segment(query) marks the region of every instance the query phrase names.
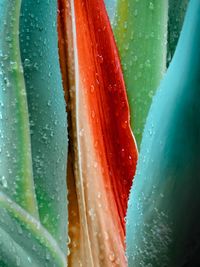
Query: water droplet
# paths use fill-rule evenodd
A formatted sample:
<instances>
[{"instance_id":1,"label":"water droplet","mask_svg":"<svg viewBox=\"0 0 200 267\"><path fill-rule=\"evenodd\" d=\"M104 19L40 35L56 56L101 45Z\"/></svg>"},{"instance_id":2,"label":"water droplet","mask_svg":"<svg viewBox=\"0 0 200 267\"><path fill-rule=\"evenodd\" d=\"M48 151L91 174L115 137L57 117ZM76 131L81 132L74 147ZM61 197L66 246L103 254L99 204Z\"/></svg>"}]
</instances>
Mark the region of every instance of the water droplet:
<instances>
[{"instance_id":1,"label":"water droplet","mask_svg":"<svg viewBox=\"0 0 200 267\"><path fill-rule=\"evenodd\" d=\"M81 130L80 128L79 135L80 136L82 137L84 134L84 128L82 128Z\"/></svg>"},{"instance_id":2,"label":"water droplet","mask_svg":"<svg viewBox=\"0 0 200 267\"><path fill-rule=\"evenodd\" d=\"M25 59L24 62L24 67L30 67L31 65L31 63L29 59Z\"/></svg>"},{"instance_id":3,"label":"water droplet","mask_svg":"<svg viewBox=\"0 0 200 267\"><path fill-rule=\"evenodd\" d=\"M48 99L47 106L51 106L51 100L49 100Z\"/></svg>"},{"instance_id":4,"label":"water droplet","mask_svg":"<svg viewBox=\"0 0 200 267\"><path fill-rule=\"evenodd\" d=\"M134 15L136 18L138 14L138 10L136 8L134 11Z\"/></svg>"},{"instance_id":5,"label":"water droplet","mask_svg":"<svg viewBox=\"0 0 200 267\"><path fill-rule=\"evenodd\" d=\"M50 256L49 252L46 252L46 260L49 261L50 260Z\"/></svg>"},{"instance_id":6,"label":"water droplet","mask_svg":"<svg viewBox=\"0 0 200 267\"><path fill-rule=\"evenodd\" d=\"M148 94L150 98L152 98L154 94L154 93L151 89Z\"/></svg>"},{"instance_id":7,"label":"water droplet","mask_svg":"<svg viewBox=\"0 0 200 267\"><path fill-rule=\"evenodd\" d=\"M101 65L103 62L103 56L101 55L97 55L98 60Z\"/></svg>"},{"instance_id":8,"label":"water droplet","mask_svg":"<svg viewBox=\"0 0 200 267\"><path fill-rule=\"evenodd\" d=\"M38 71L39 67L37 62L33 64L35 65L33 66L36 71L37 69Z\"/></svg>"},{"instance_id":9,"label":"water droplet","mask_svg":"<svg viewBox=\"0 0 200 267\"><path fill-rule=\"evenodd\" d=\"M151 64L149 59L148 58L145 62L145 66L149 68L150 66L151 68Z\"/></svg>"},{"instance_id":10,"label":"water droplet","mask_svg":"<svg viewBox=\"0 0 200 267\"><path fill-rule=\"evenodd\" d=\"M113 262L115 261L115 255L112 251L109 255L109 259L112 263Z\"/></svg>"},{"instance_id":11,"label":"water droplet","mask_svg":"<svg viewBox=\"0 0 200 267\"><path fill-rule=\"evenodd\" d=\"M4 82L7 87L10 87L10 83L7 77L4 77ZM5 91L5 88L3 86L3 91Z\"/></svg>"},{"instance_id":12,"label":"water droplet","mask_svg":"<svg viewBox=\"0 0 200 267\"><path fill-rule=\"evenodd\" d=\"M88 214L89 212L89 216L91 217L91 220L94 220L96 216L96 214L93 208L91 208L90 210L89 208Z\"/></svg>"},{"instance_id":13,"label":"water droplet","mask_svg":"<svg viewBox=\"0 0 200 267\"><path fill-rule=\"evenodd\" d=\"M5 176L1 176L0 180L0 184L5 188L9 187L8 186L8 184Z\"/></svg>"},{"instance_id":14,"label":"water droplet","mask_svg":"<svg viewBox=\"0 0 200 267\"><path fill-rule=\"evenodd\" d=\"M152 129L148 129L149 134L151 137L153 133Z\"/></svg>"},{"instance_id":15,"label":"water droplet","mask_svg":"<svg viewBox=\"0 0 200 267\"><path fill-rule=\"evenodd\" d=\"M154 9L154 5L151 1L149 4L149 9L152 10Z\"/></svg>"},{"instance_id":16,"label":"water droplet","mask_svg":"<svg viewBox=\"0 0 200 267\"><path fill-rule=\"evenodd\" d=\"M125 149L123 147L121 150L121 157L124 158L125 156Z\"/></svg>"},{"instance_id":17,"label":"water droplet","mask_svg":"<svg viewBox=\"0 0 200 267\"><path fill-rule=\"evenodd\" d=\"M127 21L125 21L124 24L124 29L127 29L128 25Z\"/></svg>"},{"instance_id":18,"label":"water droplet","mask_svg":"<svg viewBox=\"0 0 200 267\"><path fill-rule=\"evenodd\" d=\"M11 71L17 70L18 69L18 65L17 62L15 62L11 61L10 64Z\"/></svg>"},{"instance_id":19,"label":"water droplet","mask_svg":"<svg viewBox=\"0 0 200 267\"><path fill-rule=\"evenodd\" d=\"M138 59L139 58L135 55L134 54L133 60L135 63Z\"/></svg>"},{"instance_id":20,"label":"water droplet","mask_svg":"<svg viewBox=\"0 0 200 267\"><path fill-rule=\"evenodd\" d=\"M126 119L124 122L122 122L121 126L122 124L122 128L126 129L128 124L128 121Z\"/></svg>"},{"instance_id":21,"label":"water droplet","mask_svg":"<svg viewBox=\"0 0 200 267\"><path fill-rule=\"evenodd\" d=\"M95 89L94 85L91 85L90 88L91 93L93 93Z\"/></svg>"},{"instance_id":22,"label":"water droplet","mask_svg":"<svg viewBox=\"0 0 200 267\"><path fill-rule=\"evenodd\" d=\"M124 47L127 52L129 49L129 43L125 44L125 47Z\"/></svg>"},{"instance_id":23,"label":"water droplet","mask_svg":"<svg viewBox=\"0 0 200 267\"><path fill-rule=\"evenodd\" d=\"M98 164L97 162L94 162L94 168L97 168Z\"/></svg>"}]
</instances>

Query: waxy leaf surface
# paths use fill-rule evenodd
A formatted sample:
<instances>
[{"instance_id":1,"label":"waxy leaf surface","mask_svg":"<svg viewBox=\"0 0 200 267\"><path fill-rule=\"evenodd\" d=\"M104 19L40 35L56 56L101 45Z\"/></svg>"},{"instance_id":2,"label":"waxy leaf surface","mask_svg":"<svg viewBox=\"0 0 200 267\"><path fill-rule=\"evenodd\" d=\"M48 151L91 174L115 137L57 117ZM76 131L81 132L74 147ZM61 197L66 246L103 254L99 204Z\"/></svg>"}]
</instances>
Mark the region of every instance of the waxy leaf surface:
<instances>
[{"instance_id":1,"label":"waxy leaf surface","mask_svg":"<svg viewBox=\"0 0 200 267\"><path fill-rule=\"evenodd\" d=\"M29 119L25 85L24 80L19 47L19 18L21 1L8 1L0 0L0 21L1 25L0 32L0 191L3 192L29 212L36 217L38 216L37 206L35 196L35 192L33 180L32 166L31 147L30 138Z\"/></svg>"},{"instance_id":2,"label":"waxy leaf surface","mask_svg":"<svg viewBox=\"0 0 200 267\"><path fill-rule=\"evenodd\" d=\"M0 194L0 262L1 266L11 267L25 267L29 266L38 267L44 266L45 267L66 267L66 261L65 256L60 249L57 243L49 233L42 225L42 224L23 209L18 205L1 192Z\"/></svg>"},{"instance_id":3,"label":"waxy leaf surface","mask_svg":"<svg viewBox=\"0 0 200 267\"><path fill-rule=\"evenodd\" d=\"M191 0L188 6L188 9L181 34L174 57L153 101L147 121L141 146L141 150L136 173L130 195L126 227L127 233L126 238L128 262L130 267L135 266L148 266L161 267L168 266L172 267L183 266L200 266L200 256L199 252L200 244L199 232L200 218L199 214L200 206L200 197L199 193L200 187L200 141L199 137L200 129L200 52L200 37L199 33L200 23L200 0Z\"/></svg>"},{"instance_id":4,"label":"waxy leaf surface","mask_svg":"<svg viewBox=\"0 0 200 267\"><path fill-rule=\"evenodd\" d=\"M55 0L45 1L23 0L21 8L20 29L20 46L27 94L28 106L30 115L31 141L33 164L33 172L40 219L42 223L56 239L64 251L66 250L67 234L67 212L66 179L67 151L67 122L61 77L59 66L57 29L56 25L57 19L57 4Z\"/></svg>"},{"instance_id":5,"label":"waxy leaf surface","mask_svg":"<svg viewBox=\"0 0 200 267\"><path fill-rule=\"evenodd\" d=\"M2 26L0 30L0 117L0 266L14 267L21 266L47 266L66 267L66 258L64 254L66 247L67 210L66 203L66 169L67 143L66 122L65 105L62 88L61 77L59 67L56 33L56 2L52 1L52 6L49 1L45 7L54 10L50 20L44 26L34 13L34 7L39 12L44 9L43 1L8 1L0 0L0 21ZM56 96L52 109L47 107L52 104L46 101L47 97L54 85L60 89L54 92ZM44 124L44 131L37 135L41 128L41 124L37 123L37 131L33 129L34 118L35 112ZM33 165L36 160L42 172L39 180ZM53 114L60 121L50 133L50 125L54 118ZM53 168L51 176L46 175L45 171L49 166ZM30 22L31 26L24 31L23 22ZM37 157L36 153L38 146L41 152L42 158ZM24 34L19 45L19 32ZM53 71L55 85L52 81L51 71ZM34 49L28 49L31 41ZM34 105L33 109L29 102L34 100ZM58 149L57 142L57 137L61 143ZM33 141L31 134L38 136ZM41 190L43 194L42 197L37 193ZM50 57L50 51L54 53L54 57ZM31 12L27 6L32 4ZM50 32L45 29L51 25ZM41 58L34 61L36 55ZM22 12L22 19L20 22L20 12ZM50 161L51 165L46 166L42 163L49 164ZM48 46L44 43L49 40ZM24 2L26 4L24 13ZM47 65L44 68L44 61ZM57 111L56 103L59 107ZM53 154L51 158L50 151ZM41 210L41 201L43 205ZM21 63L21 55L23 63ZM31 98L29 94L31 90Z\"/></svg>"}]
</instances>

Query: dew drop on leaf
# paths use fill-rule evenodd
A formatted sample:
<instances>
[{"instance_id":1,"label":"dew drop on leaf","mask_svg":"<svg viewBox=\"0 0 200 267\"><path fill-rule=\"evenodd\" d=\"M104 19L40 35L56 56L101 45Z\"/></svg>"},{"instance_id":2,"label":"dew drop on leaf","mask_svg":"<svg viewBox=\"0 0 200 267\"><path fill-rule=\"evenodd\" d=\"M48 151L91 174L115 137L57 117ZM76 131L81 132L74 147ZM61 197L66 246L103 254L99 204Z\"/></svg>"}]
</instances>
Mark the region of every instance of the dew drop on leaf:
<instances>
[{"instance_id":1,"label":"dew drop on leaf","mask_svg":"<svg viewBox=\"0 0 200 267\"><path fill-rule=\"evenodd\" d=\"M113 262L115 261L115 255L112 251L109 255L109 259L112 263Z\"/></svg>"},{"instance_id":2,"label":"dew drop on leaf","mask_svg":"<svg viewBox=\"0 0 200 267\"><path fill-rule=\"evenodd\" d=\"M1 176L0 179L0 184L4 187L2 188L7 188L8 186L7 180L5 176Z\"/></svg>"}]
</instances>

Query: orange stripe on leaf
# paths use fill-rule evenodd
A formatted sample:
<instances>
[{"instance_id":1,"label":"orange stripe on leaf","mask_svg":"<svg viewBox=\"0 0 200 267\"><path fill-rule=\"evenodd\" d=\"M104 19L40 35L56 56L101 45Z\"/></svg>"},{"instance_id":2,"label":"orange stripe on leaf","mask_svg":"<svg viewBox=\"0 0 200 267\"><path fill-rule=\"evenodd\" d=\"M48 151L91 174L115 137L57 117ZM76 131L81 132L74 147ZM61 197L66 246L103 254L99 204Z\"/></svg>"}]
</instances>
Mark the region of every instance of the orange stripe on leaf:
<instances>
[{"instance_id":1,"label":"orange stripe on leaf","mask_svg":"<svg viewBox=\"0 0 200 267\"><path fill-rule=\"evenodd\" d=\"M127 266L124 249L125 231L124 219L126 212L129 192L135 171L137 159L137 149L129 124L130 116L125 87L119 57L104 4L102 0L86 0L66 1L60 0L58 21L59 43L61 68L63 76L63 82L69 105L69 121L72 158L70 169L68 164L68 175L69 197L69 235L71 242L69 246L70 252L68 259L69 266Z\"/></svg>"}]
</instances>

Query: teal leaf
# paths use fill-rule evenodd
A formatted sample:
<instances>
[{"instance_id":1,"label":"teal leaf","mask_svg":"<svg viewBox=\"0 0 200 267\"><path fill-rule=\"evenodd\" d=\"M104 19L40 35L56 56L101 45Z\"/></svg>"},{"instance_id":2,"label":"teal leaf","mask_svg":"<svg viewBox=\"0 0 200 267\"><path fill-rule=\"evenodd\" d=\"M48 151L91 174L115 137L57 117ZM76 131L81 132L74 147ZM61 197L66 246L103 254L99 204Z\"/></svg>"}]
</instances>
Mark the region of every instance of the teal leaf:
<instances>
[{"instance_id":1,"label":"teal leaf","mask_svg":"<svg viewBox=\"0 0 200 267\"><path fill-rule=\"evenodd\" d=\"M67 122L60 70L59 67L58 50L57 29L57 4L55 0L46 1L24 0L22 2L20 24L20 45L28 102L28 106L30 115L31 135L31 141L34 179L40 219L42 223L56 239L64 251L66 250L67 234L67 217L66 174L67 152Z\"/></svg>"},{"instance_id":2,"label":"teal leaf","mask_svg":"<svg viewBox=\"0 0 200 267\"><path fill-rule=\"evenodd\" d=\"M5 266L8 267L18 267L16 266L25 267L29 266L38 267L66 267L66 262L64 254L61 251L58 245L52 237L44 227L37 220L24 210L18 205L2 193L0 193L0 261L1 267Z\"/></svg>"},{"instance_id":3,"label":"teal leaf","mask_svg":"<svg viewBox=\"0 0 200 267\"><path fill-rule=\"evenodd\" d=\"M168 22L168 33L167 52L167 64L169 65L170 62L174 54L179 37L181 31L186 10L189 0L169 0Z\"/></svg>"},{"instance_id":4,"label":"teal leaf","mask_svg":"<svg viewBox=\"0 0 200 267\"><path fill-rule=\"evenodd\" d=\"M31 150L30 135L28 111L26 93L21 62L19 46L19 16L21 1L15 0L0 0L0 75L0 190L9 196L14 201L20 205L30 213L36 217L38 217L37 205L35 196L35 192L33 180Z\"/></svg>"},{"instance_id":5,"label":"teal leaf","mask_svg":"<svg viewBox=\"0 0 200 267\"><path fill-rule=\"evenodd\" d=\"M108 15L110 19L110 20L111 25L114 21L116 9L117 4L117 0L105 0L105 3Z\"/></svg>"},{"instance_id":6,"label":"teal leaf","mask_svg":"<svg viewBox=\"0 0 200 267\"><path fill-rule=\"evenodd\" d=\"M130 267L137 266L146 266L161 267L168 266L172 267L183 266L200 266L200 260L199 252L200 244L199 232L200 218L199 214L200 206L200 197L199 193L200 189L200 142L199 138L200 130L200 53L200 36L199 32L200 24L200 0L191 0L188 6L188 9L181 34L174 57L155 97L149 113L145 129L141 146L141 150L135 178L132 187L128 207L126 227L127 234L126 236L128 263Z\"/></svg>"}]
</instances>

